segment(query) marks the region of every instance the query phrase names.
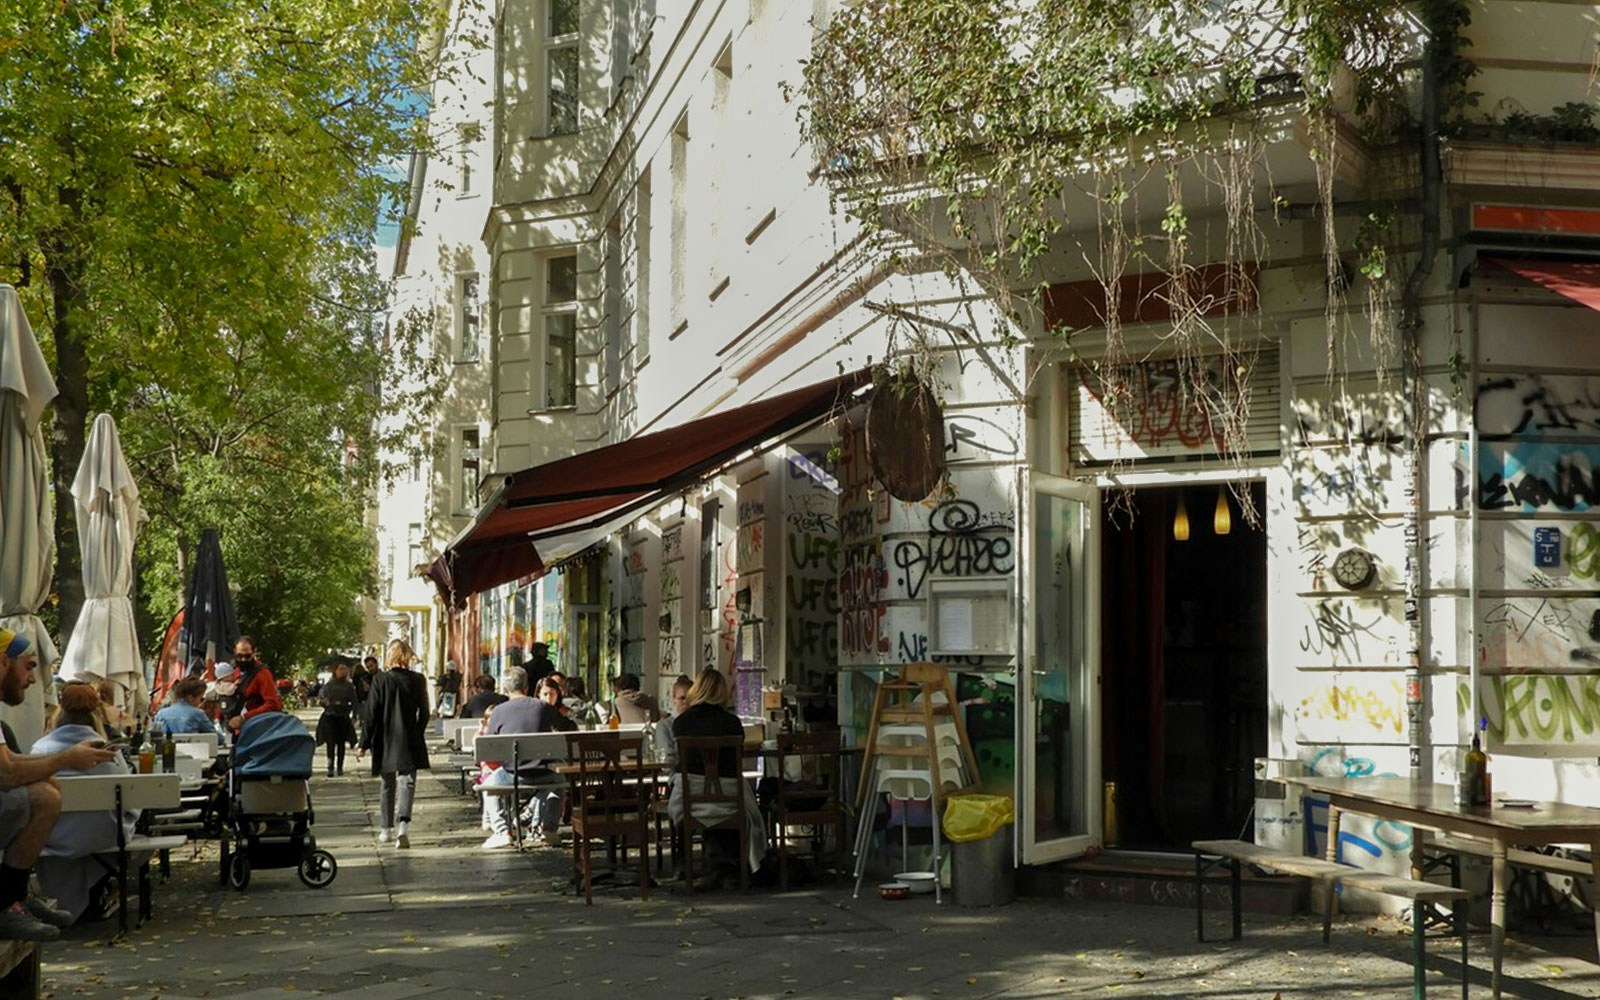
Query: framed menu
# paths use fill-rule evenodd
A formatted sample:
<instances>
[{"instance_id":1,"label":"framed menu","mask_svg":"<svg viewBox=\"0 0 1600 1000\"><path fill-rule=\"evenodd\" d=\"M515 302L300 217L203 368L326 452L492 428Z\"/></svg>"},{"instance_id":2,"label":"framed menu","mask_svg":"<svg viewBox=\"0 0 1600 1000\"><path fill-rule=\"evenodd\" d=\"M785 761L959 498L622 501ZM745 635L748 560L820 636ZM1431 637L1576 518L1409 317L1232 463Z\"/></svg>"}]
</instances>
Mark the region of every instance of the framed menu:
<instances>
[{"instance_id":1,"label":"framed menu","mask_svg":"<svg viewBox=\"0 0 1600 1000\"><path fill-rule=\"evenodd\" d=\"M929 581L928 607L929 653L933 655L990 656L1009 657L1015 655L1017 631L1014 591L1011 578L979 578L934 579Z\"/></svg>"}]
</instances>

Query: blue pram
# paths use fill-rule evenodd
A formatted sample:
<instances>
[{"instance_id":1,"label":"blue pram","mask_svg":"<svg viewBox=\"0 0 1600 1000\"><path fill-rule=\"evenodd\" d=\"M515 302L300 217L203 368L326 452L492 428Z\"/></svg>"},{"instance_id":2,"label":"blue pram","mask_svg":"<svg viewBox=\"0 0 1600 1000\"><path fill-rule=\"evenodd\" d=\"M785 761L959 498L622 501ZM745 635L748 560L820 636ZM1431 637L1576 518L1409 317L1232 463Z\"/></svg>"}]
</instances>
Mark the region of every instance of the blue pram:
<instances>
[{"instance_id":1,"label":"blue pram","mask_svg":"<svg viewBox=\"0 0 1600 1000\"><path fill-rule=\"evenodd\" d=\"M233 748L228 776L227 825L221 839L221 882L240 890L247 888L253 869L297 868L300 881L313 888L326 887L337 874L337 861L331 853L317 847L309 828L314 824L308 781L314 769L315 740L297 716L269 711L245 721Z\"/></svg>"}]
</instances>

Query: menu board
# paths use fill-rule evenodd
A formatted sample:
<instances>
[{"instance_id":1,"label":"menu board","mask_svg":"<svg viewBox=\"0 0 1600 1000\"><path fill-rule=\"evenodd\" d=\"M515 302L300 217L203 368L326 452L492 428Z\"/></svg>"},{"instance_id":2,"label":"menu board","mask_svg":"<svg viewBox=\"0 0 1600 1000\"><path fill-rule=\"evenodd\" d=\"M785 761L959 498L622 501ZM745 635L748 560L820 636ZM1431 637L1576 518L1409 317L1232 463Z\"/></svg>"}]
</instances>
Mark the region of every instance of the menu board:
<instances>
[{"instance_id":1,"label":"menu board","mask_svg":"<svg viewBox=\"0 0 1600 1000\"><path fill-rule=\"evenodd\" d=\"M1015 652L1017 626L1011 581L1007 579L946 579L930 581L928 603L929 651L935 655L956 655L1011 656Z\"/></svg>"}]
</instances>

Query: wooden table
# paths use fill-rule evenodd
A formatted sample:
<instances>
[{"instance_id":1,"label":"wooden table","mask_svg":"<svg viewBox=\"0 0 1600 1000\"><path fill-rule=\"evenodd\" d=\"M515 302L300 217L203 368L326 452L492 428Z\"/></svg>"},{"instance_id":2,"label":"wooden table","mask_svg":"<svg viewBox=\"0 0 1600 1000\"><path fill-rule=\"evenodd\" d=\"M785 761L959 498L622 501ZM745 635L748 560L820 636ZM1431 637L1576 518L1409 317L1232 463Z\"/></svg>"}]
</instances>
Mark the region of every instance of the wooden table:
<instances>
[{"instance_id":1,"label":"wooden table","mask_svg":"<svg viewBox=\"0 0 1600 1000\"><path fill-rule=\"evenodd\" d=\"M1457 805L1453 786L1394 777L1336 778L1314 777L1286 777L1278 780L1329 800L1326 860L1337 861L1340 811L1350 811L1401 822L1427 830L1479 838L1490 843L1492 863L1491 908L1492 985L1494 998L1501 996L1501 973L1509 874L1506 851L1513 845L1539 845L1577 842L1590 846L1592 873L1600 885L1600 808L1542 801L1514 807L1504 806L1501 798L1492 806L1469 807ZM1411 848L1413 877L1421 878L1424 838L1414 836ZM1600 949L1600 921L1596 924L1596 944ZM1327 906L1333 906L1333 893L1329 893Z\"/></svg>"}]
</instances>

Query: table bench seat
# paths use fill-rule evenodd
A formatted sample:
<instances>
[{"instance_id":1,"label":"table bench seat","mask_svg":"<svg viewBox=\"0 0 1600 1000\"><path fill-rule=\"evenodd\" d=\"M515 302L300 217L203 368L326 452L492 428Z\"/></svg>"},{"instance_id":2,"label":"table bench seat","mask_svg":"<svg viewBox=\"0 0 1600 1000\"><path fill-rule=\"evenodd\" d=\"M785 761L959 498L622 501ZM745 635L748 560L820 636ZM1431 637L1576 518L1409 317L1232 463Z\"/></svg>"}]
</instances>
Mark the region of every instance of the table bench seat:
<instances>
[{"instance_id":1,"label":"table bench seat","mask_svg":"<svg viewBox=\"0 0 1600 1000\"><path fill-rule=\"evenodd\" d=\"M42 978L40 968L42 947L33 942L0 940L0 996L22 1000L38 1000Z\"/></svg>"},{"instance_id":2,"label":"table bench seat","mask_svg":"<svg viewBox=\"0 0 1600 1000\"><path fill-rule=\"evenodd\" d=\"M1468 976L1468 935L1464 902L1470 894L1464 889L1313 858L1238 840L1201 840L1191 843L1195 854L1195 887L1198 939L1205 942L1203 883L1206 872L1223 861L1230 863L1232 941L1242 938L1242 904L1241 865L1248 864L1266 870L1324 881L1333 884L1407 899L1413 903L1414 991L1416 997L1425 997L1425 906L1436 903L1454 903L1452 915L1456 933L1461 938L1462 994L1466 999ZM1323 941L1330 942L1332 909L1331 904L1324 911Z\"/></svg>"},{"instance_id":3,"label":"table bench seat","mask_svg":"<svg viewBox=\"0 0 1600 1000\"><path fill-rule=\"evenodd\" d=\"M1591 862L1550 855L1522 848L1510 847L1507 851L1507 861L1513 865L1547 871L1558 874L1584 878L1592 878L1593 871ZM1453 835L1432 837L1426 845L1428 849L1461 854L1469 854L1488 858L1493 856L1493 843L1475 838Z\"/></svg>"}]
</instances>

